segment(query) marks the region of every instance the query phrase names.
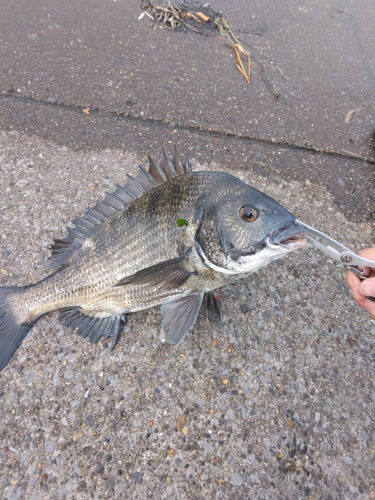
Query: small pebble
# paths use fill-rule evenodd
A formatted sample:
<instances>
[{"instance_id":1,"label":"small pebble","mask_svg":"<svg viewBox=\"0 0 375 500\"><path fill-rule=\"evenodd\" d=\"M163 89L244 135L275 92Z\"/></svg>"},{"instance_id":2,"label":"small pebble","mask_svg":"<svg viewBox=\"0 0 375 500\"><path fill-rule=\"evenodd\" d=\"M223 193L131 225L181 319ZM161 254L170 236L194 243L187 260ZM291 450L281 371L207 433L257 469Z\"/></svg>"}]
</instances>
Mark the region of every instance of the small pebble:
<instances>
[{"instance_id":1,"label":"small pebble","mask_svg":"<svg viewBox=\"0 0 375 500\"><path fill-rule=\"evenodd\" d=\"M25 370L25 379L28 384L34 380L35 380L36 376L35 372L34 372L30 370Z\"/></svg>"},{"instance_id":2,"label":"small pebble","mask_svg":"<svg viewBox=\"0 0 375 500\"><path fill-rule=\"evenodd\" d=\"M73 437L73 441L75 441L75 442L80 440L83 436L84 435L83 431L79 430L81 431L76 432Z\"/></svg>"},{"instance_id":3,"label":"small pebble","mask_svg":"<svg viewBox=\"0 0 375 500\"><path fill-rule=\"evenodd\" d=\"M234 413L232 409L230 407L226 412L225 417L228 420L232 420L233 422L236 418Z\"/></svg>"},{"instance_id":4,"label":"small pebble","mask_svg":"<svg viewBox=\"0 0 375 500\"><path fill-rule=\"evenodd\" d=\"M98 474L103 474L105 470L104 466L102 464L98 464L95 468L95 473Z\"/></svg>"},{"instance_id":5,"label":"small pebble","mask_svg":"<svg viewBox=\"0 0 375 500\"><path fill-rule=\"evenodd\" d=\"M185 417L184 415L180 415L177 422L177 426L176 426L178 431L182 430L183 426L183 425L185 422Z\"/></svg>"},{"instance_id":6,"label":"small pebble","mask_svg":"<svg viewBox=\"0 0 375 500\"><path fill-rule=\"evenodd\" d=\"M131 474L130 479L134 484L141 484L143 481L143 474L139 472L134 472L136 473Z\"/></svg>"},{"instance_id":7,"label":"small pebble","mask_svg":"<svg viewBox=\"0 0 375 500\"><path fill-rule=\"evenodd\" d=\"M75 373L71 370L66 370L64 374L64 378L69 380L73 378L74 374Z\"/></svg>"},{"instance_id":8,"label":"small pebble","mask_svg":"<svg viewBox=\"0 0 375 500\"><path fill-rule=\"evenodd\" d=\"M44 447L45 451L51 452L54 451L54 443L51 441L47 441L49 442L46 442Z\"/></svg>"},{"instance_id":9,"label":"small pebble","mask_svg":"<svg viewBox=\"0 0 375 500\"><path fill-rule=\"evenodd\" d=\"M239 486L243 484L243 478L241 474L239 473L235 474L232 477L233 484L236 486Z\"/></svg>"},{"instance_id":10,"label":"small pebble","mask_svg":"<svg viewBox=\"0 0 375 500\"><path fill-rule=\"evenodd\" d=\"M110 477L104 481L104 489L107 491L112 491L114 489L115 481L115 477Z\"/></svg>"}]
</instances>

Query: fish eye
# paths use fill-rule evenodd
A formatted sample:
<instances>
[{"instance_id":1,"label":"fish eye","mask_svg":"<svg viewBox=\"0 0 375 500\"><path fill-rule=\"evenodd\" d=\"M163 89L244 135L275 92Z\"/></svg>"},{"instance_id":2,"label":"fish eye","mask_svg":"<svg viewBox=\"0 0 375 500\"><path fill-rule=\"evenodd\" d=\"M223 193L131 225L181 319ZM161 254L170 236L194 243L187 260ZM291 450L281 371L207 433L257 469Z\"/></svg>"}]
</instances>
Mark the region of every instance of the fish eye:
<instances>
[{"instance_id":1,"label":"fish eye","mask_svg":"<svg viewBox=\"0 0 375 500\"><path fill-rule=\"evenodd\" d=\"M241 208L239 213L240 213L241 218L246 221L249 222L255 221L258 217L258 212L254 207L247 205L246 205Z\"/></svg>"}]
</instances>

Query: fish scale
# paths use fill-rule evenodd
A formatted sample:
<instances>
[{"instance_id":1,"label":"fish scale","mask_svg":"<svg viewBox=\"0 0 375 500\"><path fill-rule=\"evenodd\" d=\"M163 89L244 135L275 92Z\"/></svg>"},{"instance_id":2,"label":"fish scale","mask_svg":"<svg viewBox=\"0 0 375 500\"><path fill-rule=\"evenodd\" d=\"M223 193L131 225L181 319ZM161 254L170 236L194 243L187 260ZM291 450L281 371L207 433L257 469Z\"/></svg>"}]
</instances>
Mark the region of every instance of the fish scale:
<instances>
[{"instance_id":1,"label":"fish scale","mask_svg":"<svg viewBox=\"0 0 375 500\"><path fill-rule=\"evenodd\" d=\"M111 348L116 345L126 313L161 305L162 327L167 340L177 344L193 326L202 304L211 319L221 318L221 306L213 290L253 272L277 258L304 245L306 229L294 225L294 216L272 199L229 174L222 172L193 172L188 158L181 164L176 149L171 159L163 148L162 160L158 165L150 158L149 171L140 166L137 178L129 176L126 186L120 186L87 212L86 216L76 218L66 237L55 241L51 246L52 254L46 265L57 270L38 283L25 287L0 287L0 370L5 367L29 330L40 316L55 310L61 310L61 322L76 329L83 336L96 343L101 338L111 338ZM281 236L284 227L289 241L283 243ZM186 222L182 225L176 223L180 219Z\"/></svg>"}]
</instances>

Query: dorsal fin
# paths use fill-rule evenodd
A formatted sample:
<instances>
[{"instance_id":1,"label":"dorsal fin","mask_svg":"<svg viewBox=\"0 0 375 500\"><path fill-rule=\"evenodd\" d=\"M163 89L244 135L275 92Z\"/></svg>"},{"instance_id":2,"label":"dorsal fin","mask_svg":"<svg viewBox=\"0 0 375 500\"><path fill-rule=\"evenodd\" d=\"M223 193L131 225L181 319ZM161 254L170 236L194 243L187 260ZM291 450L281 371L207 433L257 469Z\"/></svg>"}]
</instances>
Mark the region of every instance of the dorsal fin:
<instances>
[{"instance_id":1,"label":"dorsal fin","mask_svg":"<svg viewBox=\"0 0 375 500\"><path fill-rule=\"evenodd\" d=\"M180 161L176 145L174 145L174 147L172 161L174 168L178 176L184 173L185 172L183 166ZM188 154L186 157L186 160L188 160Z\"/></svg>"},{"instance_id":2,"label":"dorsal fin","mask_svg":"<svg viewBox=\"0 0 375 500\"><path fill-rule=\"evenodd\" d=\"M160 167L162 168L166 175L168 179L169 180L173 178L173 177L177 177L177 173L175 169L172 161L165 149L166 148L162 147L162 158L160 163Z\"/></svg>"},{"instance_id":3,"label":"dorsal fin","mask_svg":"<svg viewBox=\"0 0 375 500\"><path fill-rule=\"evenodd\" d=\"M149 167L148 171L140 165L138 174L135 178L127 173L127 181L125 186L116 185L117 189L112 193L107 193L105 197L102 201L98 201L94 207L88 209L84 217L76 217L71 223L76 227L68 228L68 235L62 239L55 239L50 248L53 254L44 262L44 266L48 268L56 268L65 265L72 254L81 248L83 241L97 231L100 225L115 214L123 210L136 199L141 197L156 187L167 182L172 178L192 172L190 161L187 154L185 161L181 163L176 146L175 145L172 159L168 154L163 147L161 162L157 165L153 159L149 156Z\"/></svg>"}]
</instances>

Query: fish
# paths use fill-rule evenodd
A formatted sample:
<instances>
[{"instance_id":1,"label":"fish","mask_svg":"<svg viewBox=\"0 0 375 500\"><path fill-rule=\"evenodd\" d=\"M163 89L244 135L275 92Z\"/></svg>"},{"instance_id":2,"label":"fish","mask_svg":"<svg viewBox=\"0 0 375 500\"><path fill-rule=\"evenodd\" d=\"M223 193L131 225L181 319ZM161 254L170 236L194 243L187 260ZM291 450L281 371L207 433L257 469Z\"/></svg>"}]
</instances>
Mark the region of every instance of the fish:
<instances>
[{"instance_id":1,"label":"fish","mask_svg":"<svg viewBox=\"0 0 375 500\"><path fill-rule=\"evenodd\" d=\"M42 316L53 311L60 310L60 321L95 344L101 339L110 340L111 350L117 345L122 326L128 314L161 305L163 339L177 345L192 328L202 307L210 320L221 320L222 306L215 290L248 275L306 244L308 230L295 224L295 217L272 198L227 172L193 171L188 154L182 161L176 147L171 156L162 147L162 157L158 163L149 155L148 168L139 166L136 178L128 174L126 184L109 193L83 216L75 218L65 237L54 240L50 247L51 255L43 263L52 273L40 281L26 286L9 286L0 288L0 371L4 369L36 321Z\"/></svg>"}]
</instances>

